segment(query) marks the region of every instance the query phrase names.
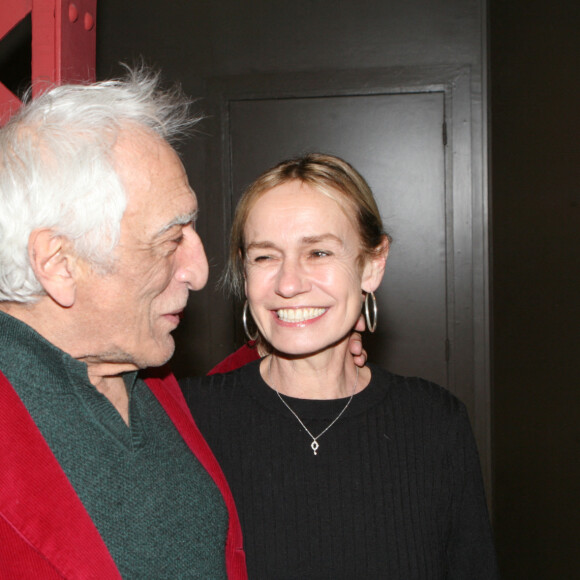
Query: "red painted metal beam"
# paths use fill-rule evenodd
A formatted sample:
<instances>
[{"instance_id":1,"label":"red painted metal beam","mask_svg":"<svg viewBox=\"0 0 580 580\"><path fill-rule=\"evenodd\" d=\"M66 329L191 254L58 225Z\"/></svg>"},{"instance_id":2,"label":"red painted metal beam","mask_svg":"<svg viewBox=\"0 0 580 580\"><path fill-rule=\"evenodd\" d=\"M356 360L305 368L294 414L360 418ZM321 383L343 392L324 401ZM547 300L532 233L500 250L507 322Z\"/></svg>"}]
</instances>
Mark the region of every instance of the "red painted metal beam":
<instances>
[{"instance_id":1,"label":"red painted metal beam","mask_svg":"<svg viewBox=\"0 0 580 580\"><path fill-rule=\"evenodd\" d=\"M31 11L32 0L3 0L0 4L0 39L4 37Z\"/></svg>"},{"instance_id":2,"label":"red painted metal beam","mask_svg":"<svg viewBox=\"0 0 580 580\"><path fill-rule=\"evenodd\" d=\"M0 4L0 41L21 21L31 12L32 4L32 0L3 0ZM10 90L0 83L0 127L20 106L20 100Z\"/></svg>"},{"instance_id":3,"label":"red painted metal beam","mask_svg":"<svg viewBox=\"0 0 580 580\"><path fill-rule=\"evenodd\" d=\"M33 97L46 88L56 84L94 81L96 76L96 8L97 0L0 0L0 41L19 22L31 12L32 16L32 77ZM17 97L0 83L0 124L6 121L17 109L21 104Z\"/></svg>"},{"instance_id":4,"label":"red painted metal beam","mask_svg":"<svg viewBox=\"0 0 580 580\"><path fill-rule=\"evenodd\" d=\"M32 0L32 73L33 93L34 97L47 86L65 83L90 82L95 80L96 45L96 0Z\"/></svg>"}]
</instances>

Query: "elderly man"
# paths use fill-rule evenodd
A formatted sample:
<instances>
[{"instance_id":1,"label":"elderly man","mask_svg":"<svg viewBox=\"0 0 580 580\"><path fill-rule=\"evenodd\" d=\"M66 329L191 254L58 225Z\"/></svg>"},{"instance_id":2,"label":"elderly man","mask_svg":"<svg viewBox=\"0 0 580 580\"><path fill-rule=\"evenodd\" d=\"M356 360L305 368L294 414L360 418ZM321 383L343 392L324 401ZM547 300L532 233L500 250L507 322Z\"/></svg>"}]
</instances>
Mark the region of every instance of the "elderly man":
<instances>
[{"instance_id":1,"label":"elderly man","mask_svg":"<svg viewBox=\"0 0 580 580\"><path fill-rule=\"evenodd\" d=\"M139 370L163 365L175 351L171 332L177 327L190 291L204 287L209 267L195 227L197 203L183 167L169 142L193 123L183 98L160 91L153 76L137 71L128 80L56 88L26 105L0 132L0 578L246 578L239 523L229 489L217 462L193 422L173 376L162 372L144 379Z\"/></svg>"}]
</instances>

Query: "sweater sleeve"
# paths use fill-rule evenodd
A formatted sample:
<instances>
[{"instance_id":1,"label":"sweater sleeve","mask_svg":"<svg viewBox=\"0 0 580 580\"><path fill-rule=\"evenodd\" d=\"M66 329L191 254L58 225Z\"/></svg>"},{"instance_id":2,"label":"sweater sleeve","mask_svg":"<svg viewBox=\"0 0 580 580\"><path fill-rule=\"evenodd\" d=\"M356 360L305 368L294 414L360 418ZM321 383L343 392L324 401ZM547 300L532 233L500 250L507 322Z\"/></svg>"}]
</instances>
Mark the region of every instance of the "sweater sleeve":
<instances>
[{"instance_id":1,"label":"sweater sleeve","mask_svg":"<svg viewBox=\"0 0 580 580\"><path fill-rule=\"evenodd\" d=\"M465 407L462 403L452 433L452 441L450 453L449 464L453 474L454 490L451 508L451 529L447 546L448 564L448 578L454 580L495 580L499 578L491 528L487 509L478 453Z\"/></svg>"}]
</instances>

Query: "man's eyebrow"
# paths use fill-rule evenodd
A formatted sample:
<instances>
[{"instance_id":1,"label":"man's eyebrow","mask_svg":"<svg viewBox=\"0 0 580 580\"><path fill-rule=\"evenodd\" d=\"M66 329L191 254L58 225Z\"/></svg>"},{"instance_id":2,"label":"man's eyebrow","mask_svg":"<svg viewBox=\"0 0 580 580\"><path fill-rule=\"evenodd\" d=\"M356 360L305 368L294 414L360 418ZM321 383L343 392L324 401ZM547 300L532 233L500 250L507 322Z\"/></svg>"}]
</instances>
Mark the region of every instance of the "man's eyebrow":
<instances>
[{"instance_id":1,"label":"man's eyebrow","mask_svg":"<svg viewBox=\"0 0 580 580\"><path fill-rule=\"evenodd\" d=\"M199 213L197 209L187 214L182 214L176 217L168 223L161 227L155 235L155 237L161 236L165 233L172 228L176 226L182 226L191 223L195 224Z\"/></svg>"}]
</instances>

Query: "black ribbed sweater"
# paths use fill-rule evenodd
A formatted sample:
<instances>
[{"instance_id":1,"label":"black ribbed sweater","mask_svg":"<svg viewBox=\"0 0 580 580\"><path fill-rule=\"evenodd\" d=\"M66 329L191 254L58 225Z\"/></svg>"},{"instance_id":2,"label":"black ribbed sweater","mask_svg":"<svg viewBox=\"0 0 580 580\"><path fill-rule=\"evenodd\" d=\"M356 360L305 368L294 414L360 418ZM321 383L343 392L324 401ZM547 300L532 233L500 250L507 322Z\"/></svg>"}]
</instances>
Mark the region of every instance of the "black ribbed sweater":
<instances>
[{"instance_id":1,"label":"black ribbed sweater","mask_svg":"<svg viewBox=\"0 0 580 580\"><path fill-rule=\"evenodd\" d=\"M320 447L315 457L310 446L311 439L269 386L260 378L259 360L231 373L181 382L195 420L224 469L239 511L247 556L249 579L296 579L456 579L469 580L498 578L476 447L464 405L441 387L417 378L403 378L371 365L372 382L354 397L346 412L319 441ZM325 401L302 400L285 398L313 434L318 435L342 409L346 399Z\"/></svg>"}]
</instances>

